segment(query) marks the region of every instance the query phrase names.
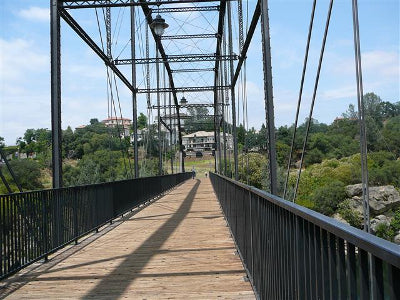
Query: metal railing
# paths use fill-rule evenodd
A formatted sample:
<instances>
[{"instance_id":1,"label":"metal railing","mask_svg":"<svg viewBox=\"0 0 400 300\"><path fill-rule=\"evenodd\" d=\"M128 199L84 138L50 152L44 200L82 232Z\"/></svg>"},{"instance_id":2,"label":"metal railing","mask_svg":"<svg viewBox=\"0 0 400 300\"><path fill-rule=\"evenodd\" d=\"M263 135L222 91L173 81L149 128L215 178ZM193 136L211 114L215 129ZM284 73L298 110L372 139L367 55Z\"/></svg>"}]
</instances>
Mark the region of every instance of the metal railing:
<instances>
[{"instance_id":1,"label":"metal railing","mask_svg":"<svg viewBox=\"0 0 400 300\"><path fill-rule=\"evenodd\" d=\"M0 279L7 277L32 263L44 258L66 245L110 222L115 218L152 199L187 179L191 177L191 173L180 173L178 174L140 178L136 179L90 185L2 195L0 197Z\"/></svg>"},{"instance_id":2,"label":"metal railing","mask_svg":"<svg viewBox=\"0 0 400 300\"><path fill-rule=\"evenodd\" d=\"M254 290L259 299L400 299L400 246L392 243L293 203L225 177L211 173L210 178L215 192L218 198Z\"/></svg>"}]
</instances>

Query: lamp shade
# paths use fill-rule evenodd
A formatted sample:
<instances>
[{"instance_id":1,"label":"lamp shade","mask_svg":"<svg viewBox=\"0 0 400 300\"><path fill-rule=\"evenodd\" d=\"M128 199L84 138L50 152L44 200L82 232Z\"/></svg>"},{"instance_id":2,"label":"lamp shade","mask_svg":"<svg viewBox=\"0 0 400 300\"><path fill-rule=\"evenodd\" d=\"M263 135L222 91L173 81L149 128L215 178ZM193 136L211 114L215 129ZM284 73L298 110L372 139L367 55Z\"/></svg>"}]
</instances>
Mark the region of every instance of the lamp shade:
<instances>
[{"instance_id":1,"label":"lamp shade","mask_svg":"<svg viewBox=\"0 0 400 300\"><path fill-rule=\"evenodd\" d=\"M154 31L157 36L162 36L166 28L170 27L169 26L165 21L160 15L157 15L156 17L150 25L150 26Z\"/></svg>"},{"instance_id":2,"label":"lamp shade","mask_svg":"<svg viewBox=\"0 0 400 300\"><path fill-rule=\"evenodd\" d=\"M187 104L187 101L185 97L183 96L180 101L180 104L183 105Z\"/></svg>"}]
</instances>

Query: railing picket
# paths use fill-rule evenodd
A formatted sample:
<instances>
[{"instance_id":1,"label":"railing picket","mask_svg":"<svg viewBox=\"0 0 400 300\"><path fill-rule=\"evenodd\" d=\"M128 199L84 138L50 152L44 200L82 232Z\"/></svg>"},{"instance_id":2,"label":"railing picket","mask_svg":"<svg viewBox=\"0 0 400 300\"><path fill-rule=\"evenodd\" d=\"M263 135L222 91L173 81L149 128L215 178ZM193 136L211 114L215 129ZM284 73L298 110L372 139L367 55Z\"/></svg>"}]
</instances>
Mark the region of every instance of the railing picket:
<instances>
[{"instance_id":1,"label":"railing picket","mask_svg":"<svg viewBox=\"0 0 400 300\"><path fill-rule=\"evenodd\" d=\"M339 261L338 265L339 269L339 299L347 299L348 295L347 296L347 291L346 270L346 259L345 248L345 244L343 239L339 238L338 241L338 255Z\"/></svg>"},{"instance_id":2,"label":"railing picket","mask_svg":"<svg viewBox=\"0 0 400 300\"><path fill-rule=\"evenodd\" d=\"M361 249L358 249L359 253L358 252L359 257L359 261L360 279L360 289L361 299L370 299L370 295L369 276L369 265L368 254L365 250Z\"/></svg>"}]
</instances>

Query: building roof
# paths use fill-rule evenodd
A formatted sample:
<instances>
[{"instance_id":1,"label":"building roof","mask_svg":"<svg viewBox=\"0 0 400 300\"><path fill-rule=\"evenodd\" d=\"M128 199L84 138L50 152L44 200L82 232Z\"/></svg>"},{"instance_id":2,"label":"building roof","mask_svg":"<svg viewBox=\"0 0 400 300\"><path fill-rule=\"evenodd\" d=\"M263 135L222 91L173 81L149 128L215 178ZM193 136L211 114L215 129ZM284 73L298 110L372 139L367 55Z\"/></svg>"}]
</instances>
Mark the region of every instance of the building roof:
<instances>
[{"instance_id":1,"label":"building roof","mask_svg":"<svg viewBox=\"0 0 400 300\"><path fill-rule=\"evenodd\" d=\"M115 120L120 120L131 121L131 119L127 118L125 118L121 117L123 118L117 117L109 117L106 119L102 120L102 122L105 122Z\"/></svg>"},{"instance_id":2,"label":"building roof","mask_svg":"<svg viewBox=\"0 0 400 300\"><path fill-rule=\"evenodd\" d=\"M187 135L185 135L181 138L201 137L208 137L212 136L212 137L214 136L214 132L200 131L198 131Z\"/></svg>"}]
</instances>

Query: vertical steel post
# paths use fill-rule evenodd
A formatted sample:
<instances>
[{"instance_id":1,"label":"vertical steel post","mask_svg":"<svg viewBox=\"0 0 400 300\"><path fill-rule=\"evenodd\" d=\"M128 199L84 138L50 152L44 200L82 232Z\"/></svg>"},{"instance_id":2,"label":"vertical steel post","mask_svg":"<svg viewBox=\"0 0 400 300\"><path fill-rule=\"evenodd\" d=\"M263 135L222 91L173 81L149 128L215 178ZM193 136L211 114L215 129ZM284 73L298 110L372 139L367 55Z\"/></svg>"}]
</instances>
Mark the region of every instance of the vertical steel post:
<instances>
[{"instance_id":1,"label":"vertical steel post","mask_svg":"<svg viewBox=\"0 0 400 300\"><path fill-rule=\"evenodd\" d=\"M234 179L238 181L238 149L237 145L236 126L236 107L235 90L234 86L231 86L231 90L232 120L232 125L233 147L234 169ZM232 28L231 23L231 6L230 1L227 2L228 16L228 32L229 30L228 39L229 53L232 57L233 53ZM230 59L230 71L231 85L234 77L234 68L233 61L234 60Z\"/></svg>"},{"instance_id":2,"label":"vertical steel post","mask_svg":"<svg viewBox=\"0 0 400 300\"><path fill-rule=\"evenodd\" d=\"M132 77L132 85L134 89L132 92L132 96L133 118L133 133L134 141L133 145L134 151L134 177L137 178L139 177L138 154L138 145L137 141L138 137L137 130L137 105L136 82L136 66L134 62L133 62L131 71ZM131 16L131 52L132 60L134 60L136 56L135 47L135 7L131 6L130 10ZM133 2L133 0L130 1Z\"/></svg>"},{"instance_id":3,"label":"vertical steel post","mask_svg":"<svg viewBox=\"0 0 400 300\"><path fill-rule=\"evenodd\" d=\"M358 13L358 5L357 0L352 0L353 20L354 41L355 57L356 74L357 86L357 94L358 112L360 131L360 142L361 160L362 182L363 211L364 219L364 231L370 232L369 200L368 176L367 153L367 141L365 119L363 97L363 91L362 70L361 65L360 42L359 32Z\"/></svg>"},{"instance_id":4,"label":"vertical steel post","mask_svg":"<svg viewBox=\"0 0 400 300\"><path fill-rule=\"evenodd\" d=\"M169 134L170 132L170 153L171 157L170 159L171 169L171 173L174 174L174 164L173 159L175 154L173 150L173 138L172 121L172 116L171 97L171 92L169 92L169 125L170 129Z\"/></svg>"},{"instance_id":5,"label":"vertical steel post","mask_svg":"<svg viewBox=\"0 0 400 300\"><path fill-rule=\"evenodd\" d=\"M62 141L61 118L61 84L60 41L60 27L59 2L58 0L51 0L50 5L50 31L51 53L51 112L52 134L52 155L53 185L54 188L58 188L62 186L62 156L61 147Z\"/></svg>"},{"instance_id":6,"label":"vertical steel post","mask_svg":"<svg viewBox=\"0 0 400 300\"><path fill-rule=\"evenodd\" d=\"M272 74L271 57L269 20L268 13L268 0L260 0L261 12L261 28L262 38L263 60L264 82L265 103L267 135L270 181L270 192L275 195L277 195L277 173L276 148L274 118L273 90L272 83Z\"/></svg>"},{"instance_id":7,"label":"vertical steel post","mask_svg":"<svg viewBox=\"0 0 400 300\"><path fill-rule=\"evenodd\" d=\"M159 91L160 87L159 64L158 43L159 40L157 38L156 43L156 73L157 93L157 109L158 119L157 117L158 122L157 126L158 130L158 141L159 161L159 175L163 175L162 166L162 161L161 140L161 122L160 97L160 93Z\"/></svg>"}]
</instances>

